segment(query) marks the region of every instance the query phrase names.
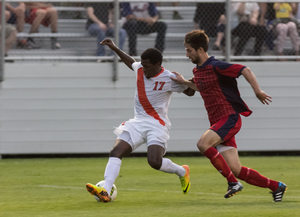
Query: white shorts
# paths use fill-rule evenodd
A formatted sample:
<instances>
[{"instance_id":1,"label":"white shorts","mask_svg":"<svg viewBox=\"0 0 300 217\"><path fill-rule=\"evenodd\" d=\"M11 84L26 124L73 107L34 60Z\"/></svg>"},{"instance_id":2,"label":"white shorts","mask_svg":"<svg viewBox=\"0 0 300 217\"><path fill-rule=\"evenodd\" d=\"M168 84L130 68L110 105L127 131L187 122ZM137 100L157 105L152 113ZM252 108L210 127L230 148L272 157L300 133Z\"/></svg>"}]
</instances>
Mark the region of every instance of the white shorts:
<instances>
[{"instance_id":1,"label":"white shorts","mask_svg":"<svg viewBox=\"0 0 300 217\"><path fill-rule=\"evenodd\" d=\"M219 145L216 146L217 151L220 153L221 153L228 150L235 147L230 146L227 146L219 144Z\"/></svg>"},{"instance_id":2,"label":"white shorts","mask_svg":"<svg viewBox=\"0 0 300 217\"><path fill-rule=\"evenodd\" d=\"M151 124L145 121L141 121L136 119L130 119L130 120L122 123L119 127L115 128L114 133L119 137L116 139L121 139L125 141L131 145L133 151L134 150L136 149L140 146L146 142L147 146L153 145L157 145L162 146L165 150L166 152L167 146L167 142L169 139L169 131L166 126L158 125L154 125L152 122Z\"/></svg>"}]
</instances>

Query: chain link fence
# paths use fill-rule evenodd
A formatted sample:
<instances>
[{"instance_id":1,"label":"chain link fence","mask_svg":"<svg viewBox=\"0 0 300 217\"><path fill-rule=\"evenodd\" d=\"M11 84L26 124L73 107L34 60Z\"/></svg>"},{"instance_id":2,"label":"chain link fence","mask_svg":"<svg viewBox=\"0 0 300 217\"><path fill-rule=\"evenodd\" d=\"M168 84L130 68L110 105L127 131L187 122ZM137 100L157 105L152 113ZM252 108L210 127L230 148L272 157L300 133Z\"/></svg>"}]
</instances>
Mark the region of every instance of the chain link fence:
<instances>
[{"instance_id":1,"label":"chain link fence","mask_svg":"<svg viewBox=\"0 0 300 217\"><path fill-rule=\"evenodd\" d=\"M119 46L127 53L134 56L139 56L146 48L155 47L162 51L165 58L185 59L185 50L183 44L183 40L186 33L195 29L204 29L210 38L209 54L225 59L227 46L232 59L268 59L295 60L299 54L299 21L300 17L299 2L285 3L245 1L241 2L233 1L230 5L230 17L227 17L225 0L212 2L196 1L183 1L173 2L169 1L149 2L141 1L127 2L119 1L120 10L116 12L114 7L117 2L111 1L104 1L100 3L95 1L75 2L66 1L56 2L39 2L29 1L20 3L12 0L6 0L5 15L6 22L17 30L17 39L5 53L5 61L44 60L100 61L108 61L113 59L111 51L98 43L106 37L114 38L115 27L118 23L118 36ZM226 46L226 37L230 38L229 45ZM230 34L225 35L228 26ZM114 23L117 17L119 22Z\"/></svg>"}]
</instances>

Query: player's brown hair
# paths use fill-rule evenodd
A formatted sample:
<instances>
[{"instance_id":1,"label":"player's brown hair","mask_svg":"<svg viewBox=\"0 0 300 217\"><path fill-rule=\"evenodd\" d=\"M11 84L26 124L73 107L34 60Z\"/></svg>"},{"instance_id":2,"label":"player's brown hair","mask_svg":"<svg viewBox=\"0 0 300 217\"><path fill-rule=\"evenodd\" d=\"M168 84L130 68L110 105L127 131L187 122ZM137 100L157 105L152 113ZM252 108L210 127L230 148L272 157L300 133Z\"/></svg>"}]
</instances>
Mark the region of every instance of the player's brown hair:
<instances>
[{"instance_id":1,"label":"player's brown hair","mask_svg":"<svg viewBox=\"0 0 300 217\"><path fill-rule=\"evenodd\" d=\"M201 47L203 48L205 52L207 52L209 43L209 39L207 35L206 35L204 30L200 30L200 29L198 30L194 30L186 34L184 41L184 44L188 44L193 48L196 50L197 50Z\"/></svg>"},{"instance_id":2,"label":"player's brown hair","mask_svg":"<svg viewBox=\"0 0 300 217\"><path fill-rule=\"evenodd\" d=\"M144 60L149 59L150 63L154 65L158 63L162 64L163 57L161 51L157 50L159 49L153 48L149 48L145 50L141 55L141 59Z\"/></svg>"}]
</instances>

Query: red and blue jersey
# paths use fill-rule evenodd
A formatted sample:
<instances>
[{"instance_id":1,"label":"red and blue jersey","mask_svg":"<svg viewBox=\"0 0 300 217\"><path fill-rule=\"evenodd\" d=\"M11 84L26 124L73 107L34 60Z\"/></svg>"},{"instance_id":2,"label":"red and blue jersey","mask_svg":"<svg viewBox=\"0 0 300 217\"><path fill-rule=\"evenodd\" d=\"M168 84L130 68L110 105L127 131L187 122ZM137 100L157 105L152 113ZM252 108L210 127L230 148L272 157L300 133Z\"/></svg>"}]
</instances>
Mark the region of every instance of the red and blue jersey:
<instances>
[{"instance_id":1,"label":"red and blue jersey","mask_svg":"<svg viewBox=\"0 0 300 217\"><path fill-rule=\"evenodd\" d=\"M193 70L194 77L194 81L199 90L204 102L205 107L207 111L209 120L212 125L221 119L222 117L231 115L232 114L238 113L244 116L249 116L252 112L245 103L242 99L239 92L236 79L240 76L242 71L246 66L239 64L232 64L217 60L212 56L201 66L196 66Z\"/></svg>"}]
</instances>

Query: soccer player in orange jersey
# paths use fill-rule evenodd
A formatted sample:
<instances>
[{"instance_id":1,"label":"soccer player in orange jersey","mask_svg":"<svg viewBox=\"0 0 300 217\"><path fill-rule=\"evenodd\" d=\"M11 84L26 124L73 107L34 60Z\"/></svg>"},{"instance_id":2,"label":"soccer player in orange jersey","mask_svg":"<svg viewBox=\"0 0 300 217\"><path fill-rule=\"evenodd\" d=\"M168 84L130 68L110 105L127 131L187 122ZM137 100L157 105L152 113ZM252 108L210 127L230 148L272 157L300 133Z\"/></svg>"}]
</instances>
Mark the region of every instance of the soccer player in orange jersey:
<instances>
[{"instance_id":1,"label":"soccer player in orange jersey","mask_svg":"<svg viewBox=\"0 0 300 217\"><path fill-rule=\"evenodd\" d=\"M105 184L103 189L89 183L86 185L87 189L92 195L96 196L103 202L109 202L111 189L119 173L123 156L124 157L140 146L145 143L147 144L147 156L149 165L153 168L164 172L178 175L181 183L182 190L185 195L190 189L189 167L186 165L180 166L174 163L169 159L163 157L167 148L167 142L169 138L169 131L171 124L167 114L172 92L183 92L188 95L190 90L193 96L194 91L189 88L185 85L177 83L170 78L176 76L172 73L161 66L163 58L161 52L155 48L150 48L144 51L141 56L141 62L137 62L131 57L121 50L110 40L110 39L106 39L101 42L101 45L106 45L117 54L128 67L136 73L136 85L134 111L135 115L134 118L122 123L114 132L118 136L114 146L109 155L109 159L106 167L104 176L105 180Z\"/></svg>"}]
</instances>

